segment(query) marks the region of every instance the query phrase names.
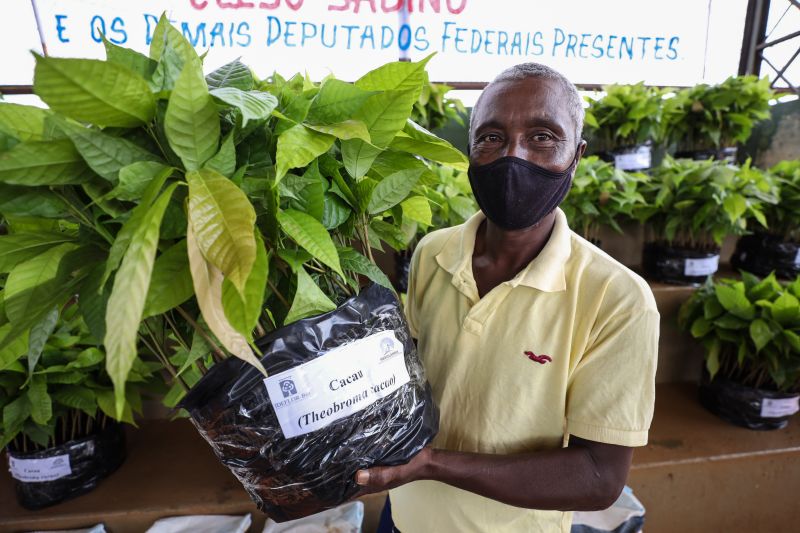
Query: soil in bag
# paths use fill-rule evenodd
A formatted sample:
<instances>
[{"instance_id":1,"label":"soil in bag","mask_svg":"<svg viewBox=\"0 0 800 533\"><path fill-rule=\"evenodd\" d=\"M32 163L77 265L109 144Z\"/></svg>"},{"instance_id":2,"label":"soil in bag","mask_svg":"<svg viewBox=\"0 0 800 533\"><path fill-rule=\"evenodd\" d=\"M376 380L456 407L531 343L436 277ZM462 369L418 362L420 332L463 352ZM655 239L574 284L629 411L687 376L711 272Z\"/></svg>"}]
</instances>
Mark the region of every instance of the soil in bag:
<instances>
[{"instance_id":1,"label":"soil in bag","mask_svg":"<svg viewBox=\"0 0 800 533\"><path fill-rule=\"evenodd\" d=\"M31 510L40 509L86 493L95 488L100 481L115 471L123 463L126 453L124 430L119 423L108 420L105 428L92 436L69 441L61 445L35 452L23 453L8 449L10 471L15 479L15 491L20 505Z\"/></svg>"},{"instance_id":2,"label":"soil in bag","mask_svg":"<svg viewBox=\"0 0 800 533\"><path fill-rule=\"evenodd\" d=\"M699 400L704 407L722 419L736 425L754 430L768 430L781 429L787 426L789 418L797 412L799 403L797 393L785 393L763 389L748 387L718 376L710 382L705 374L699 389Z\"/></svg>"},{"instance_id":3,"label":"soil in bag","mask_svg":"<svg viewBox=\"0 0 800 533\"><path fill-rule=\"evenodd\" d=\"M253 367L232 357L214 366L188 394L181 404L190 414L191 420L222 462L235 474L258 507L277 522L295 519L335 507L356 495L359 490L353 479L357 470L375 465L394 465L406 463L435 437L438 430L438 413L397 298L391 291L374 284L329 313L295 322L259 339L256 343L263 353L262 362L270 376L267 380Z\"/></svg>"},{"instance_id":4,"label":"soil in bag","mask_svg":"<svg viewBox=\"0 0 800 533\"><path fill-rule=\"evenodd\" d=\"M766 276L774 271L779 278L794 279L800 272L800 243L787 242L778 237L766 234L758 233L758 234L743 236L738 239L736 248L731 258L731 263L734 268L743 270L761 276Z\"/></svg>"}]
</instances>

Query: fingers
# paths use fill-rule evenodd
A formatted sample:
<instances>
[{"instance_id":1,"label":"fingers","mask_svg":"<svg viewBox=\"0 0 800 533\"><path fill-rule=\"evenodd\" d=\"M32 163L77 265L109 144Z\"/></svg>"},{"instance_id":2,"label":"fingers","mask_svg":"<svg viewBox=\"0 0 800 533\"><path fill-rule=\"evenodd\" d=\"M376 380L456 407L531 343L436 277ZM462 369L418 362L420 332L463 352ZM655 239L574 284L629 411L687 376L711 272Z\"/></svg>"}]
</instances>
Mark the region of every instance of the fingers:
<instances>
[{"instance_id":1,"label":"fingers","mask_svg":"<svg viewBox=\"0 0 800 533\"><path fill-rule=\"evenodd\" d=\"M403 467L374 467L367 470L359 470L356 474L356 483L371 492L387 490L401 484L397 479Z\"/></svg>"}]
</instances>

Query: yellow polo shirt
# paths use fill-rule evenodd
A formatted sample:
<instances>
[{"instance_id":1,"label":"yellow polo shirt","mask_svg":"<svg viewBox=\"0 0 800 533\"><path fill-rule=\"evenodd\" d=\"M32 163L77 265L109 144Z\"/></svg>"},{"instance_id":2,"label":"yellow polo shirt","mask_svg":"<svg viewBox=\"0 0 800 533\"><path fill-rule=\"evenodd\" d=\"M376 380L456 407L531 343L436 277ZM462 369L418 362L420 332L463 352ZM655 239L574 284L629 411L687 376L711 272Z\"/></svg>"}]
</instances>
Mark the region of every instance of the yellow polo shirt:
<instances>
[{"instance_id":1,"label":"yellow polo shirt","mask_svg":"<svg viewBox=\"0 0 800 533\"><path fill-rule=\"evenodd\" d=\"M646 281L570 230L563 212L558 208L553 233L541 253L512 280L504 282L480 299L471 269L476 232L485 217L480 211L463 225L430 233L419 244L412 259L406 314L441 412L440 431L433 446L449 450L503 454L555 449L566 445L569 434L590 440L626 446L645 446L653 411L659 316L652 293ZM572 513L519 509L436 481L418 481L390 491L394 522L402 533L442 533L569 532Z\"/></svg>"}]
</instances>

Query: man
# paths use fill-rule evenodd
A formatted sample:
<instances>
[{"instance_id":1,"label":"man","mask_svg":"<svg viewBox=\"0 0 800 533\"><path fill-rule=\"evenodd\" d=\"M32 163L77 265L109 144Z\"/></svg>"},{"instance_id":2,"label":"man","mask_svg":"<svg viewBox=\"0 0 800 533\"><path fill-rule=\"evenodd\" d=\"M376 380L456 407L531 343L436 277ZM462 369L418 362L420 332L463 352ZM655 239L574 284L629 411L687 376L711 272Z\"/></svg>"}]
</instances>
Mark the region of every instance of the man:
<instances>
[{"instance_id":1,"label":"man","mask_svg":"<svg viewBox=\"0 0 800 533\"><path fill-rule=\"evenodd\" d=\"M397 529L403 533L500 532L569 532L572 510L601 510L613 504L624 486L634 446L645 445L653 410L659 317L650 288L641 278L571 231L558 205L567 194L576 166L587 145L581 139L583 107L575 86L556 71L533 62L508 69L486 87L474 108L470 124L470 182L482 211L462 225L434 232L420 242L412 261L406 314L441 412L440 432L432 446L401 467L378 467L359 472L356 479L369 492L390 489L391 510Z\"/></svg>"}]
</instances>

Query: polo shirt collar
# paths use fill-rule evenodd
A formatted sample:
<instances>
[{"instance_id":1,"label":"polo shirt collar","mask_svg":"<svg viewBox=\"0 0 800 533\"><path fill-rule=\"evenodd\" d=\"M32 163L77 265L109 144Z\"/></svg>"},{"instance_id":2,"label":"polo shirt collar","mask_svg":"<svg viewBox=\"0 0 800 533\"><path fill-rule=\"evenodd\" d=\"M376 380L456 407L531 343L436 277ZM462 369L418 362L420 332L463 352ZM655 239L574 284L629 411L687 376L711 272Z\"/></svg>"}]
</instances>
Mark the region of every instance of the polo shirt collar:
<instances>
[{"instance_id":1,"label":"polo shirt collar","mask_svg":"<svg viewBox=\"0 0 800 533\"><path fill-rule=\"evenodd\" d=\"M537 289L544 292L554 292L566 290L566 263L571 251L571 233L565 215L561 209L557 207L554 227L550 237L539 255L508 283L513 287L521 285ZM457 287L461 287L465 281L470 280L474 284L472 269L472 259L477 231L486 216L479 210L456 231L451 236L436 256L437 263L453 276L453 284Z\"/></svg>"}]
</instances>

